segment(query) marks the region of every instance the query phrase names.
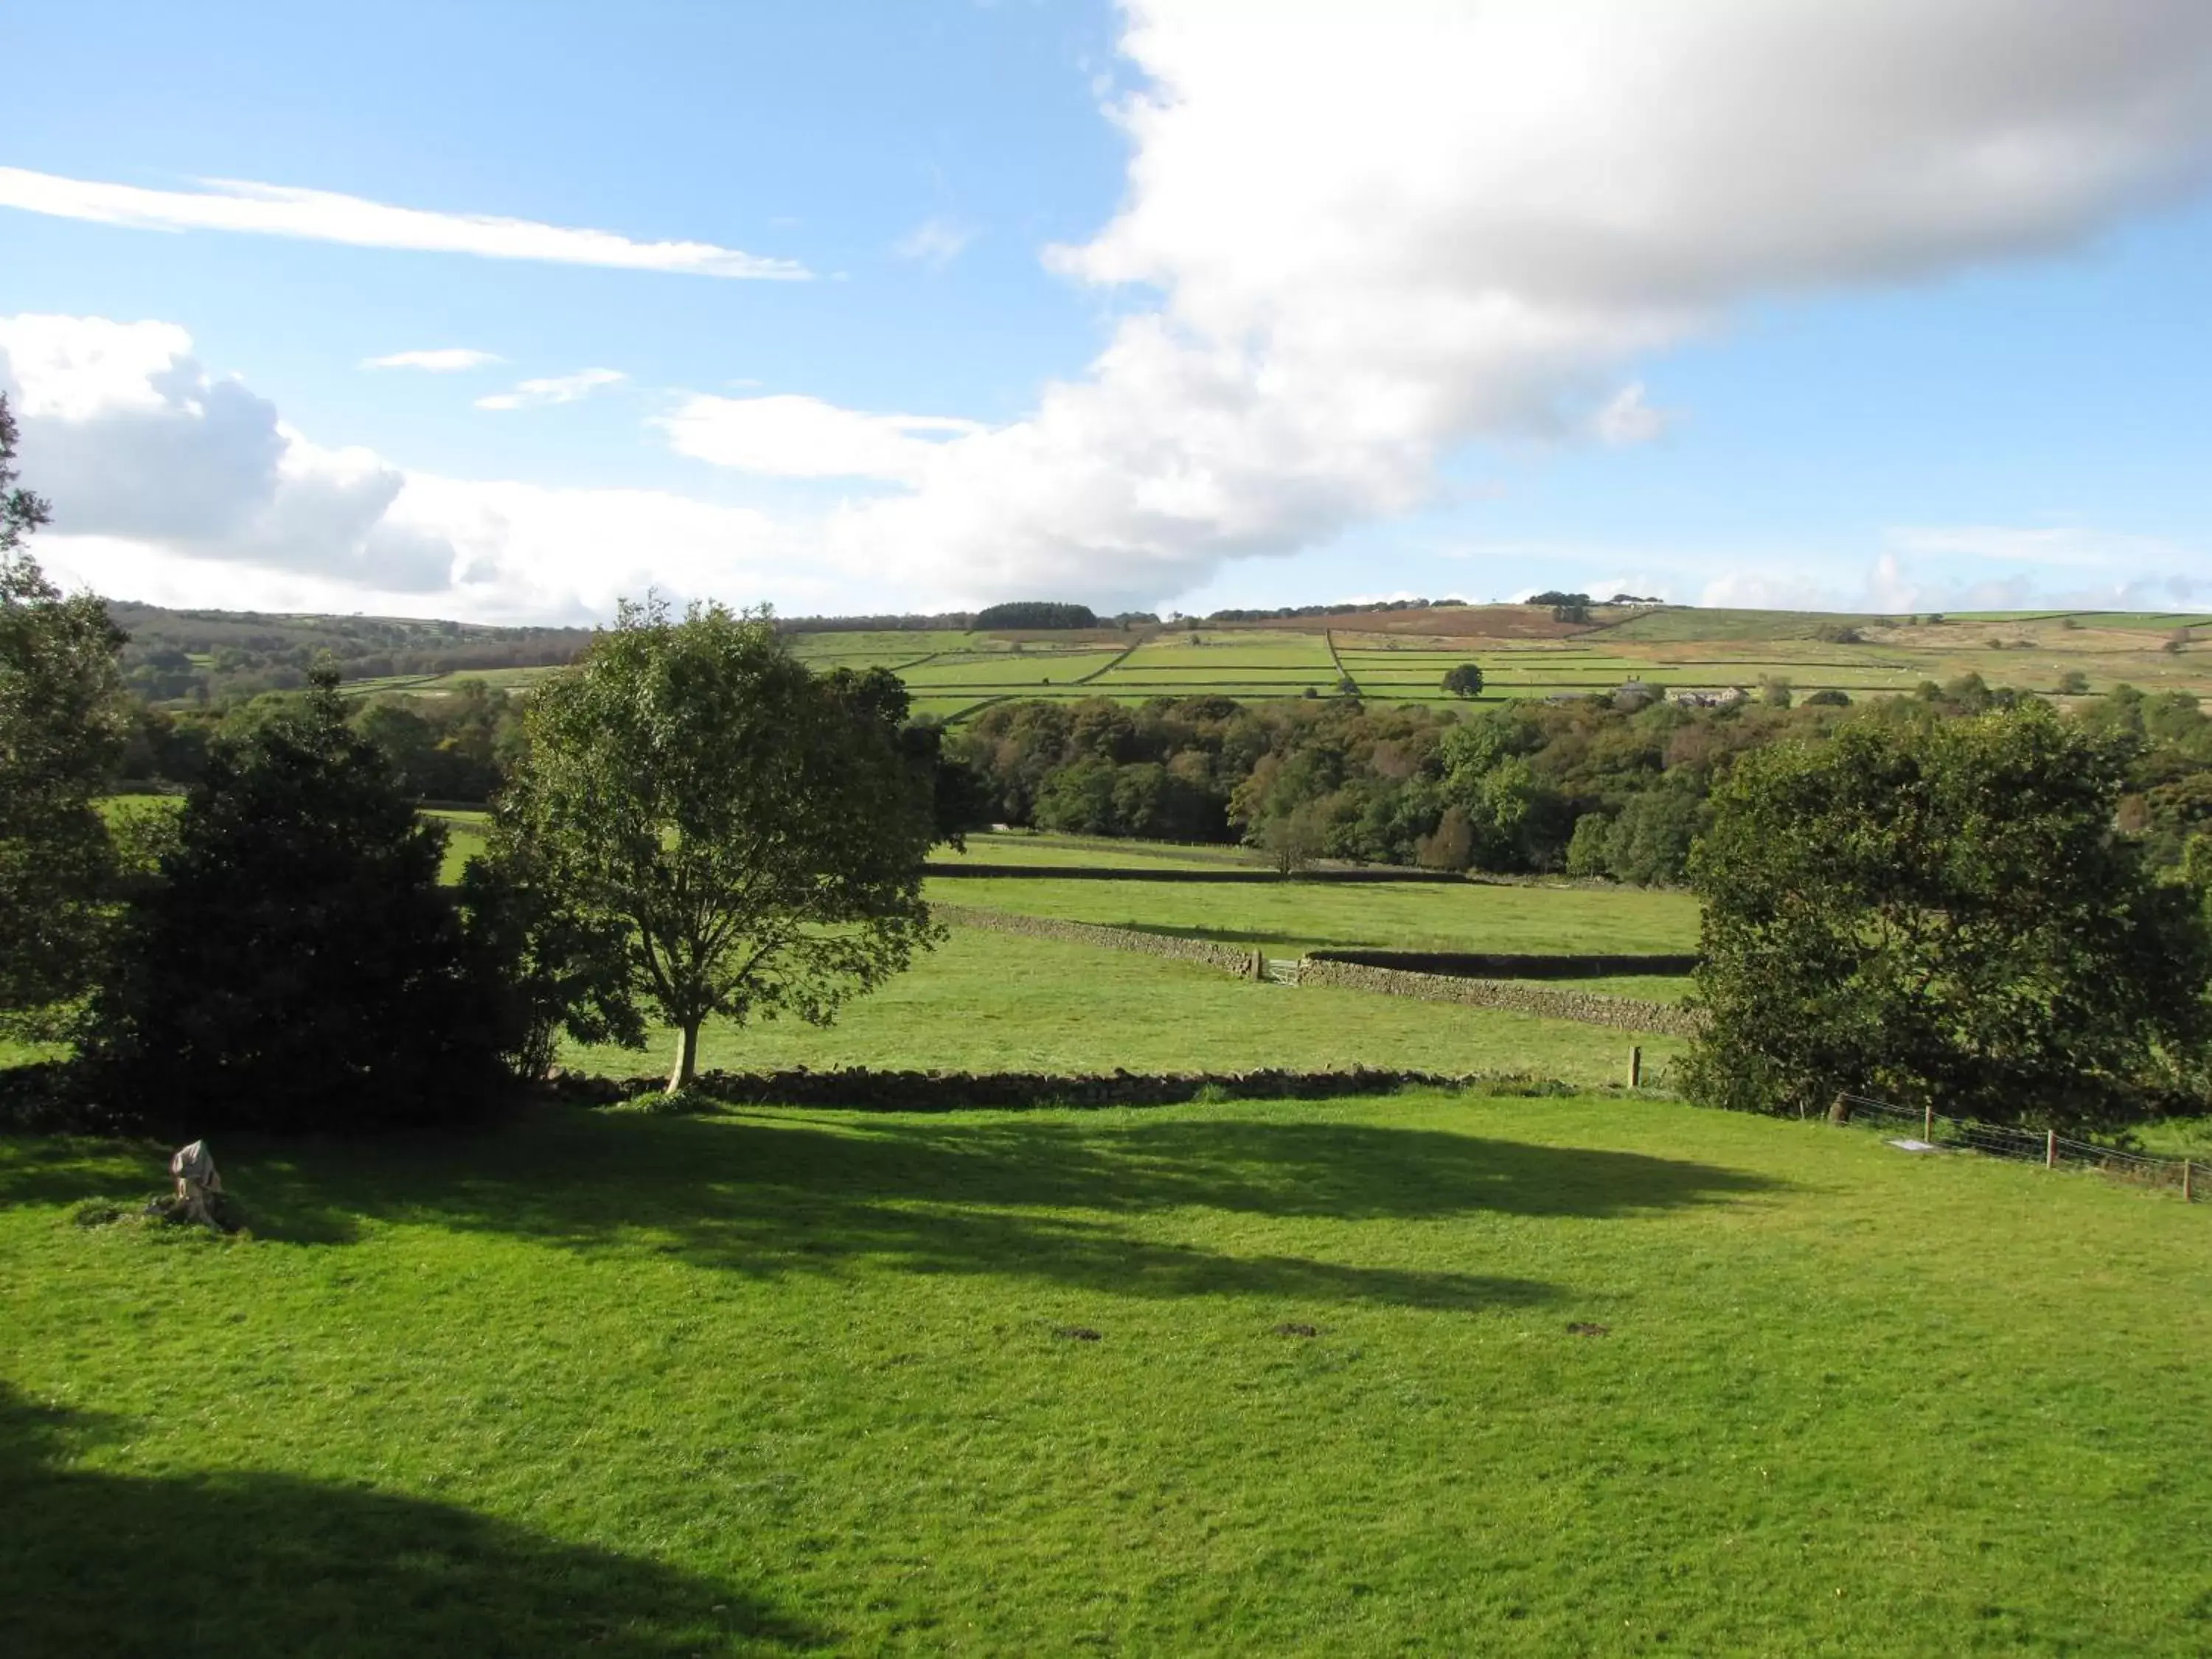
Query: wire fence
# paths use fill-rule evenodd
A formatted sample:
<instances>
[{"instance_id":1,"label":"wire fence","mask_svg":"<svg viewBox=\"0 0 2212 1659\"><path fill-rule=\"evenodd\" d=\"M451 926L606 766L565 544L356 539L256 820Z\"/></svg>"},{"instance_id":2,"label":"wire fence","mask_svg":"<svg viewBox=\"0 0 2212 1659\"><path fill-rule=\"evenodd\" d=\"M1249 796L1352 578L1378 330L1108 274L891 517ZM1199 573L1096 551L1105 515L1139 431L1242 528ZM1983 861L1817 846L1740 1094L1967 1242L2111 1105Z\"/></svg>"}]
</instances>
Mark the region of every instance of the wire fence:
<instances>
[{"instance_id":1,"label":"wire fence","mask_svg":"<svg viewBox=\"0 0 2212 1659\"><path fill-rule=\"evenodd\" d=\"M2091 1169L2134 1186L2172 1188L2190 1202L2212 1166L2197 1167L2203 1160L2158 1157L2070 1138L2056 1133L1974 1122L1845 1093L1838 1097L1830 1121L1858 1124L1884 1132L1905 1131L1891 1138L1912 1147L1972 1151L2017 1160L2040 1163L2051 1169Z\"/></svg>"}]
</instances>

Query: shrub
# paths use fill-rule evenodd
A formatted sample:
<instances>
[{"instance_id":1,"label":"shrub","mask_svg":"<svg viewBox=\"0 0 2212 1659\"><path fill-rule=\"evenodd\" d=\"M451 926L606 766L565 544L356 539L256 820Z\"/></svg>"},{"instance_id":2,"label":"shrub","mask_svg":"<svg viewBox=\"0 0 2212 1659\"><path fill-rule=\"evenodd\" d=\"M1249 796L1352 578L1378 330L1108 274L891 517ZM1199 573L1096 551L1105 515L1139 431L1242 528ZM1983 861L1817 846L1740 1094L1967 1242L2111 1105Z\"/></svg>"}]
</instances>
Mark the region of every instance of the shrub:
<instances>
[{"instance_id":1,"label":"shrub","mask_svg":"<svg viewBox=\"0 0 2212 1659\"><path fill-rule=\"evenodd\" d=\"M202 1133L234 1127L273 1132L339 1132L447 1121L481 1113L500 1093L498 1011L440 878L443 827L422 821L379 750L348 726L334 670L322 669L311 695L210 751L206 777L188 796L156 877L125 920L107 981L96 994L82 1043L97 1092L126 1120Z\"/></svg>"}]
</instances>

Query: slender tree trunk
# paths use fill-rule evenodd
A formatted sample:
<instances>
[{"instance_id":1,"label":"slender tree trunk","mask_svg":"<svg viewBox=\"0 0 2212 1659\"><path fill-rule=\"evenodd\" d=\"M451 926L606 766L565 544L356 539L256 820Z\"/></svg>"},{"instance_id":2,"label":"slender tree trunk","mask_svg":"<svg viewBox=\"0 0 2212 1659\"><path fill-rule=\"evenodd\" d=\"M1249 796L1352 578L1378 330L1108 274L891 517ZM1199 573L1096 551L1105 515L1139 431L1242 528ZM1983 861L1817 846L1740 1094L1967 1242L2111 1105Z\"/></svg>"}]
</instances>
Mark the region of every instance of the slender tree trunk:
<instances>
[{"instance_id":1,"label":"slender tree trunk","mask_svg":"<svg viewBox=\"0 0 2212 1659\"><path fill-rule=\"evenodd\" d=\"M666 1093L674 1094L691 1086L696 1075L697 1042L701 1022L695 1018L678 1026L678 1042L676 1057L666 1089Z\"/></svg>"}]
</instances>

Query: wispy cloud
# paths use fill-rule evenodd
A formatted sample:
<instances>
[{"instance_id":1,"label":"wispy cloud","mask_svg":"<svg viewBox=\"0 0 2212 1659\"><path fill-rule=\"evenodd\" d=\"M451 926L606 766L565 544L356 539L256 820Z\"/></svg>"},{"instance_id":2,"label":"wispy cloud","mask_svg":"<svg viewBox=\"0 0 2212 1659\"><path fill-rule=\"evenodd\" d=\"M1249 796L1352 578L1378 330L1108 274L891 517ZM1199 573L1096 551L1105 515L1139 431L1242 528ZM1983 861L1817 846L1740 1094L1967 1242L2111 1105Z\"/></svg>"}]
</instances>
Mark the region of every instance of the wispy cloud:
<instances>
[{"instance_id":1,"label":"wispy cloud","mask_svg":"<svg viewBox=\"0 0 2212 1659\"><path fill-rule=\"evenodd\" d=\"M563 376L526 380L507 392L488 395L476 400L477 408L492 410L507 410L577 402L596 391L625 380L628 377L620 371L593 368Z\"/></svg>"},{"instance_id":2,"label":"wispy cloud","mask_svg":"<svg viewBox=\"0 0 2212 1659\"><path fill-rule=\"evenodd\" d=\"M1622 388L1598 410L1593 423L1595 434L1603 442L1613 447L1626 447L1651 442L1662 436L1674 422L1672 413L1649 404L1643 382L1635 380Z\"/></svg>"},{"instance_id":3,"label":"wispy cloud","mask_svg":"<svg viewBox=\"0 0 2212 1659\"><path fill-rule=\"evenodd\" d=\"M933 271L947 268L975 239L979 233L974 227L958 220L934 215L922 222L893 245L893 252L901 258L917 263Z\"/></svg>"},{"instance_id":4,"label":"wispy cloud","mask_svg":"<svg viewBox=\"0 0 2212 1659\"><path fill-rule=\"evenodd\" d=\"M406 350L363 360L359 366L365 370L408 368L438 374L458 372L500 363L504 360L495 353L464 347Z\"/></svg>"},{"instance_id":5,"label":"wispy cloud","mask_svg":"<svg viewBox=\"0 0 2212 1659\"><path fill-rule=\"evenodd\" d=\"M744 279L805 280L811 275L800 263L692 241L636 242L615 233L482 215L454 214L392 205L340 193L246 181L200 180L198 191L169 191L71 179L12 167L0 167L0 206L64 218L143 229L231 231L366 246Z\"/></svg>"}]
</instances>

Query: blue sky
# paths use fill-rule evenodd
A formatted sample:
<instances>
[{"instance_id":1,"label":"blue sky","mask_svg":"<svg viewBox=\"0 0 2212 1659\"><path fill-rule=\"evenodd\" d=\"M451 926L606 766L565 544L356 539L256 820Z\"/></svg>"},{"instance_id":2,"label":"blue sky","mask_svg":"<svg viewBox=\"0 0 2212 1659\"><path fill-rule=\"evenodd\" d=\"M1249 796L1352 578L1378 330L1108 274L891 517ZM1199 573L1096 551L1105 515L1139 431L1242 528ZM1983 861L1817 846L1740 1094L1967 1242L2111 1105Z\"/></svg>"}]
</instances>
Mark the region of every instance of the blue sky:
<instances>
[{"instance_id":1,"label":"blue sky","mask_svg":"<svg viewBox=\"0 0 2212 1659\"><path fill-rule=\"evenodd\" d=\"M119 598L504 618L588 619L647 585L793 611L933 609L1030 596L1188 610L1412 593L1493 598L1554 586L1656 592L1677 600L1893 609L2047 604L2212 607L2212 9L2142 0L2084 13L2057 0L1805 9L1683 3L1422 6L906 3L902 4L48 7L11 15L11 115L0 150L0 383L23 416L25 477L56 501L48 563ZM480 356L458 369L363 364L434 350ZM565 231L619 239L606 261Z\"/></svg>"}]
</instances>

